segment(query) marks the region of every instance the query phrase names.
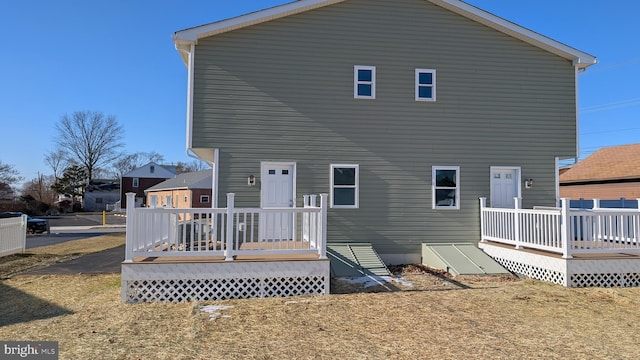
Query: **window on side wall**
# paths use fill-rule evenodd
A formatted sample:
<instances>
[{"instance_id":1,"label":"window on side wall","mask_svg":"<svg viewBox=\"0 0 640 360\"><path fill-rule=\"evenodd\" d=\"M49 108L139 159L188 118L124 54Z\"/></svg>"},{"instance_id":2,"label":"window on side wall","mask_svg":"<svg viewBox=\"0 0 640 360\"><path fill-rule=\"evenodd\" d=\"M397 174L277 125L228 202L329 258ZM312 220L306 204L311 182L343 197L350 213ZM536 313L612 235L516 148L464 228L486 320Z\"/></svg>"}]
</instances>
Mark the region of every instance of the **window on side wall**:
<instances>
[{"instance_id":1,"label":"window on side wall","mask_svg":"<svg viewBox=\"0 0 640 360\"><path fill-rule=\"evenodd\" d=\"M354 98L361 99L375 99L376 95L376 70L375 66L354 65Z\"/></svg>"},{"instance_id":2,"label":"window on side wall","mask_svg":"<svg viewBox=\"0 0 640 360\"><path fill-rule=\"evenodd\" d=\"M415 69L415 101L436 101L436 69Z\"/></svg>"},{"instance_id":3,"label":"window on side wall","mask_svg":"<svg viewBox=\"0 0 640 360\"><path fill-rule=\"evenodd\" d=\"M331 193L330 206L333 208L359 208L359 166L352 164L331 164Z\"/></svg>"},{"instance_id":4,"label":"window on side wall","mask_svg":"<svg viewBox=\"0 0 640 360\"><path fill-rule=\"evenodd\" d=\"M139 186L139 178L133 178L132 183L132 187L134 188L138 188Z\"/></svg>"},{"instance_id":5,"label":"window on side wall","mask_svg":"<svg viewBox=\"0 0 640 360\"><path fill-rule=\"evenodd\" d=\"M200 198L200 203L209 203L209 196L207 195L201 195Z\"/></svg>"},{"instance_id":6,"label":"window on side wall","mask_svg":"<svg viewBox=\"0 0 640 360\"><path fill-rule=\"evenodd\" d=\"M432 209L460 209L460 170L459 166L432 166L432 198L433 200Z\"/></svg>"}]
</instances>

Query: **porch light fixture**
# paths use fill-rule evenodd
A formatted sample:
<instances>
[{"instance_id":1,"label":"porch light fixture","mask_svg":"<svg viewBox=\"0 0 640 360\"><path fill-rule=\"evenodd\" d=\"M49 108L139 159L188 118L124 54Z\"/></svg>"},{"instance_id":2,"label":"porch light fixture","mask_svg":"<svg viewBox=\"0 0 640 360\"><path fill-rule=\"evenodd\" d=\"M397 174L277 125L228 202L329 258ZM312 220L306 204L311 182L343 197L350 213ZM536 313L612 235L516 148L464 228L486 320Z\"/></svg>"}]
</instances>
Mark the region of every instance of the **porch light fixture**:
<instances>
[{"instance_id":1,"label":"porch light fixture","mask_svg":"<svg viewBox=\"0 0 640 360\"><path fill-rule=\"evenodd\" d=\"M248 186L255 186L255 182L256 180L254 175L249 175L251 176L248 176L247 180Z\"/></svg>"},{"instance_id":2,"label":"porch light fixture","mask_svg":"<svg viewBox=\"0 0 640 360\"><path fill-rule=\"evenodd\" d=\"M524 183L525 189L531 189L533 185L533 179L525 179Z\"/></svg>"}]
</instances>

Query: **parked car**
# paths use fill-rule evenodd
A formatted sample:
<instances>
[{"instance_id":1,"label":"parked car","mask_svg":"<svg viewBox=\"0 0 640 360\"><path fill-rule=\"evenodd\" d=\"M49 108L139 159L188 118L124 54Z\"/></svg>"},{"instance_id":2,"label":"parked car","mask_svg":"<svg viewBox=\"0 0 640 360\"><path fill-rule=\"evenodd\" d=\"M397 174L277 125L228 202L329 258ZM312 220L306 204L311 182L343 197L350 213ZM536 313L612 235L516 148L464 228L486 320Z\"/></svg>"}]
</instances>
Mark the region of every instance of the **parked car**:
<instances>
[{"instance_id":1,"label":"parked car","mask_svg":"<svg viewBox=\"0 0 640 360\"><path fill-rule=\"evenodd\" d=\"M48 230L48 221L44 219L33 218L27 215L27 232L32 233L42 233ZM0 212L0 218L5 218L20 217L24 214L20 212Z\"/></svg>"}]
</instances>

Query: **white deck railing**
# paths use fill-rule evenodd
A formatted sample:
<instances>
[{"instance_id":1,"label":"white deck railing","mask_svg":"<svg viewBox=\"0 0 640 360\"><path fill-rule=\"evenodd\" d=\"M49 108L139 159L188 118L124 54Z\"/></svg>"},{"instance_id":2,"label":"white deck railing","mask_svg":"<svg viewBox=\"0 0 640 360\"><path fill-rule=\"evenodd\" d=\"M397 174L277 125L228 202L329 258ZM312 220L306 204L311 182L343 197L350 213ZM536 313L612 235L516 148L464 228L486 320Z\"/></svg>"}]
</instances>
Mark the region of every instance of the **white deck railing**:
<instances>
[{"instance_id":1,"label":"white deck railing","mask_svg":"<svg viewBox=\"0 0 640 360\"><path fill-rule=\"evenodd\" d=\"M528 248L554 252L562 254L564 258L570 258L576 254L603 253L619 253L623 252L640 253L640 209L603 209L598 206L598 200L594 200L594 209L570 209L568 199L562 199L562 208L549 208L521 209L521 199L515 198L515 209L495 208L486 208L486 198L480 198L481 218L481 241L491 241L513 245L517 248Z\"/></svg>"},{"instance_id":2,"label":"white deck railing","mask_svg":"<svg viewBox=\"0 0 640 360\"><path fill-rule=\"evenodd\" d=\"M0 257L6 256L18 253L22 253L25 251L26 243L27 215L23 215L20 217L0 219Z\"/></svg>"},{"instance_id":3,"label":"white deck railing","mask_svg":"<svg viewBox=\"0 0 640 360\"><path fill-rule=\"evenodd\" d=\"M227 194L227 208L191 208L187 209L165 208L137 208L133 206L134 201L127 199L127 225L125 261L130 262L135 257L204 256L224 256L227 261L232 261L236 255L271 255L318 254L320 258L326 258L326 222L327 194L320 195L320 205L316 195L305 195L303 208L234 208L234 194Z\"/></svg>"}]
</instances>

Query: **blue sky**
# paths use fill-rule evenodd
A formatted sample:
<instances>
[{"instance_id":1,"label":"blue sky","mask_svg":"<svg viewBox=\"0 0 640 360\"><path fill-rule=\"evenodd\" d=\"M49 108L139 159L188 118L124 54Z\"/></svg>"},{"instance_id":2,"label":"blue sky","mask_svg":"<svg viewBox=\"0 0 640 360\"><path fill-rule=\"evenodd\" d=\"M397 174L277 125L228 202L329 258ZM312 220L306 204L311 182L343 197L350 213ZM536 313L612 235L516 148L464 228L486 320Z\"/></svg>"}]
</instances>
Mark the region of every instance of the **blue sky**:
<instances>
[{"instance_id":1,"label":"blue sky","mask_svg":"<svg viewBox=\"0 0 640 360\"><path fill-rule=\"evenodd\" d=\"M0 119L4 133L0 142L0 161L11 164L28 180L40 173L53 173L44 162L44 155L53 148L54 124L66 113L89 110L115 115L124 127L126 152L153 151L163 154L167 162L191 161L185 154L186 70L170 37L176 31L290 2L271 0L189 0L181 1L121 0L99 1L73 0L6 0L0 15L0 29L5 36L0 51ZM601 147L640 142L640 48L638 44L640 1L562 0L517 1L513 0L467 0L468 3L597 57L600 62L579 76L579 95L581 156L585 156Z\"/></svg>"}]
</instances>

